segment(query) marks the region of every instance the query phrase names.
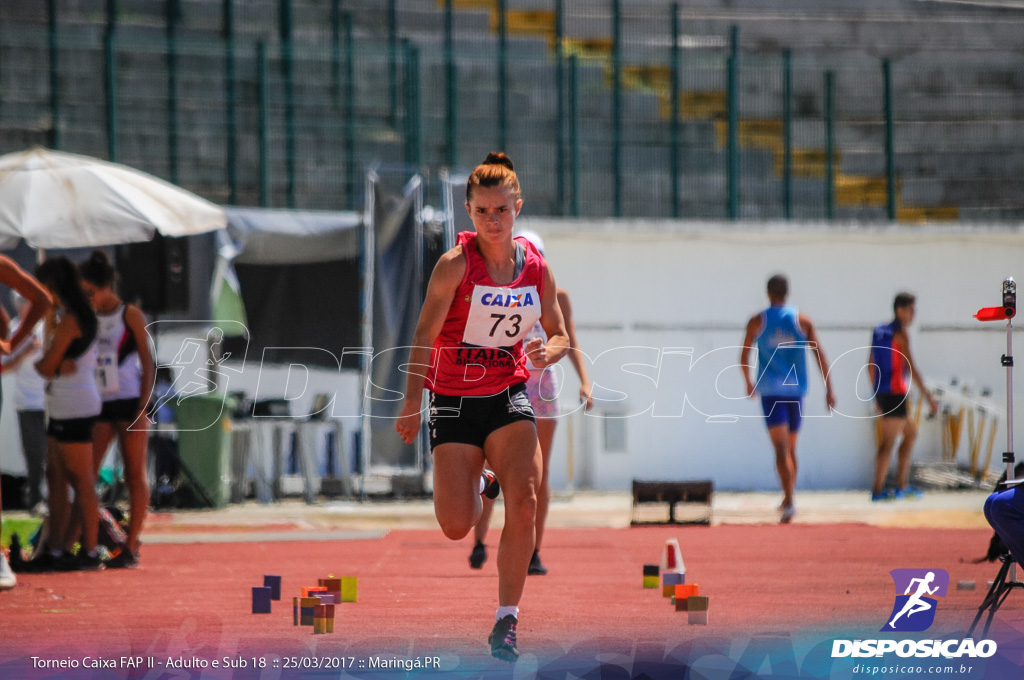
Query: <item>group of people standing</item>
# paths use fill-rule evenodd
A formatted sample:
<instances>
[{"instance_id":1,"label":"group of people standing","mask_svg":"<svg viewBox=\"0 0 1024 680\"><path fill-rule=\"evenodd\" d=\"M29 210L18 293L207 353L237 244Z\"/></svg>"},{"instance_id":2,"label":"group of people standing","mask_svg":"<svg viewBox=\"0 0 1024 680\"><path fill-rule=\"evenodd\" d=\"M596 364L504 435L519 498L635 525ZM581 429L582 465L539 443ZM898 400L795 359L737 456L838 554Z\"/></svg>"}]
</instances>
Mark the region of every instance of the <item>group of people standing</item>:
<instances>
[{"instance_id":1,"label":"group of people standing","mask_svg":"<svg viewBox=\"0 0 1024 680\"><path fill-rule=\"evenodd\" d=\"M152 390L155 370L142 310L121 300L116 291L116 272L103 251L95 251L80 266L63 257L46 260L37 267L34 279L7 258L0 259L0 282L8 284L20 297L18 326L8 345L0 345L0 351L11 356L4 368L16 371L19 422L29 475L29 503L37 509L42 501L41 483L45 468L48 516L31 560L12 552L10 564L0 554L0 587L12 587L17 580L12 571L32 572L129 568L138 566L140 537L149 501L145 460L148 443L147 399ZM117 437L129 496L129 525L125 542L105 561L97 550L100 511L95 483L108 448Z\"/></svg>"}]
</instances>

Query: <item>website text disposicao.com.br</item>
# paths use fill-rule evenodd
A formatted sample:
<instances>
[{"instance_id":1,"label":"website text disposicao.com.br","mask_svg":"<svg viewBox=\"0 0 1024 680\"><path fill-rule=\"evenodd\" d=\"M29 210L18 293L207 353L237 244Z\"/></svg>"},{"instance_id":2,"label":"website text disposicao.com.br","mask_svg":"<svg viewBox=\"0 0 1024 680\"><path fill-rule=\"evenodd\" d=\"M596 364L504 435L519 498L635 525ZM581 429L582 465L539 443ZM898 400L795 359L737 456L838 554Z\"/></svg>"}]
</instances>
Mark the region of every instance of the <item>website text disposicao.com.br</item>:
<instances>
[{"instance_id":1,"label":"website text disposicao.com.br","mask_svg":"<svg viewBox=\"0 0 1024 680\"><path fill-rule=\"evenodd\" d=\"M933 675L941 677L949 677L960 675L967 677L981 673L983 666L976 664L951 663L947 662L946 664L926 665L915 665L911 663L892 663L884 665L862 664L855 665L852 669L852 673L858 676L873 677L883 677L891 675L898 677Z\"/></svg>"}]
</instances>

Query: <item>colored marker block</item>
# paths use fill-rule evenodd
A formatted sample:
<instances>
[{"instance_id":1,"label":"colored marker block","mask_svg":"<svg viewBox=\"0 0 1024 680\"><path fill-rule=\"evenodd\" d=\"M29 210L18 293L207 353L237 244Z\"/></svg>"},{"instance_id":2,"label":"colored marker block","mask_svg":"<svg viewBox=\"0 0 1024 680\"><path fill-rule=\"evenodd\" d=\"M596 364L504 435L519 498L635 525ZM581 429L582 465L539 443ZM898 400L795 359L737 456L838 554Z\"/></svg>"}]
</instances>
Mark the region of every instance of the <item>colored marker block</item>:
<instances>
[{"instance_id":1,"label":"colored marker block","mask_svg":"<svg viewBox=\"0 0 1024 680\"><path fill-rule=\"evenodd\" d=\"M663 585L662 588L663 593L663 597L670 598L674 596L674 591L675 585Z\"/></svg>"},{"instance_id":2,"label":"colored marker block","mask_svg":"<svg viewBox=\"0 0 1024 680\"><path fill-rule=\"evenodd\" d=\"M300 598L296 596L297 597L293 597L293 625L298 626L300 622Z\"/></svg>"},{"instance_id":3,"label":"colored marker block","mask_svg":"<svg viewBox=\"0 0 1024 680\"><path fill-rule=\"evenodd\" d=\"M643 572L644 576L659 576L659 565L653 565L647 564L643 566Z\"/></svg>"},{"instance_id":4,"label":"colored marker block","mask_svg":"<svg viewBox=\"0 0 1024 680\"><path fill-rule=\"evenodd\" d=\"M699 585L695 583L693 584L682 584L674 586L674 594L677 601L681 599L684 600L693 596L699 595Z\"/></svg>"},{"instance_id":5,"label":"colored marker block","mask_svg":"<svg viewBox=\"0 0 1024 680\"><path fill-rule=\"evenodd\" d=\"M688 611L708 611L709 607L709 598L706 596L693 595L687 599Z\"/></svg>"},{"instance_id":6,"label":"colored marker block","mask_svg":"<svg viewBox=\"0 0 1024 680\"><path fill-rule=\"evenodd\" d=\"M322 592L326 592L326 588L322 586L318 586L314 587L304 587L301 589L302 597L308 597L315 593Z\"/></svg>"},{"instance_id":7,"label":"colored marker block","mask_svg":"<svg viewBox=\"0 0 1024 680\"><path fill-rule=\"evenodd\" d=\"M341 602L357 602L358 598L358 581L357 577L341 577Z\"/></svg>"},{"instance_id":8,"label":"colored marker block","mask_svg":"<svg viewBox=\"0 0 1024 680\"><path fill-rule=\"evenodd\" d=\"M318 579L318 585L325 587L326 591L332 592L334 591L341 592L341 578L327 578L325 579Z\"/></svg>"},{"instance_id":9,"label":"colored marker block","mask_svg":"<svg viewBox=\"0 0 1024 680\"><path fill-rule=\"evenodd\" d=\"M674 595L673 600L675 607L675 611L679 612L683 612L688 611L688 600L691 598L681 598Z\"/></svg>"},{"instance_id":10,"label":"colored marker block","mask_svg":"<svg viewBox=\"0 0 1024 680\"><path fill-rule=\"evenodd\" d=\"M688 625L708 625L708 613L707 609L702 611L688 611Z\"/></svg>"},{"instance_id":11,"label":"colored marker block","mask_svg":"<svg viewBox=\"0 0 1024 680\"><path fill-rule=\"evenodd\" d=\"M326 605L320 605L314 606L314 634L323 634L327 632L327 623L326 625L327 616Z\"/></svg>"},{"instance_id":12,"label":"colored marker block","mask_svg":"<svg viewBox=\"0 0 1024 680\"><path fill-rule=\"evenodd\" d=\"M320 604L319 598L313 597L304 597L300 599L300 626L310 626L314 625L314 621L315 607Z\"/></svg>"},{"instance_id":13,"label":"colored marker block","mask_svg":"<svg viewBox=\"0 0 1024 680\"><path fill-rule=\"evenodd\" d=\"M340 592L331 592L326 591L322 592L317 592L311 593L311 596L318 597L321 601L322 604L335 604L340 603L341 599Z\"/></svg>"},{"instance_id":14,"label":"colored marker block","mask_svg":"<svg viewBox=\"0 0 1024 680\"><path fill-rule=\"evenodd\" d=\"M272 591L270 587L252 587L252 613L255 614L271 613L271 597Z\"/></svg>"},{"instance_id":15,"label":"colored marker block","mask_svg":"<svg viewBox=\"0 0 1024 680\"><path fill-rule=\"evenodd\" d=\"M677 572L666 572L661 575L663 585L671 585L673 586L685 583L685 574Z\"/></svg>"},{"instance_id":16,"label":"colored marker block","mask_svg":"<svg viewBox=\"0 0 1024 680\"><path fill-rule=\"evenodd\" d=\"M279 601L281 600L281 575L264 575L264 587L271 587L271 599Z\"/></svg>"},{"instance_id":17,"label":"colored marker block","mask_svg":"<svg viewBox=\"0 0 1024 680\"><path fill-rule=\"evenodd\" d=\"M327 614L326 621L327 633L334 633L335 613L335 604L330 604L326 605L327 611L326 609Z\"/></svg>"},{"instance_id":18,"label":"colored marker block","mask_svg":"<svg viewBox=\"0 0 1024 680\"><path fill-rule=\"evenodd\" d=\"M656 589L659 583L658 576L644 576L643 585L644 589Z\"/></svg>"}]
</instances>

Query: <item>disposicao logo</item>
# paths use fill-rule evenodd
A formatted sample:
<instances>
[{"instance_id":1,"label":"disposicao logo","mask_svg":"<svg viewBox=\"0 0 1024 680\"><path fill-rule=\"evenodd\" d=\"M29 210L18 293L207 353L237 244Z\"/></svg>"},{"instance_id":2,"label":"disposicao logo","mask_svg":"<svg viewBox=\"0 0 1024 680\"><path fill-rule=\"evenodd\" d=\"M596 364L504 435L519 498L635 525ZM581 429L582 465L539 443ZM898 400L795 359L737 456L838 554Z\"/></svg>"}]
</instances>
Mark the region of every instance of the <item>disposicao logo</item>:
<instances>
[{"instance_id":1,"label":"disposicao logo","mask_svg":"<svg viewBox=\"0 0 1024 680\"><path fill-rule=\"evenodd\" d=\"M893 608L881 632L918 632L927 630L934 622L938 601L935 597L946 597L949 581L949 574L943 569L895 569L890 572L897 592ZM970 638L960 639L928 640L892 639L834 640L831 657L835 658L844 657L880 657L893 652L899 657L938 658L989 658L997 652L997 643L991 640L981 640L977 642Z\"/></svg>"},{"instance_id":2,"label":"disposicao logo","mask_svg":"<svg viewBox=\"0 0 1024 680\"><path fill-rule=\"evenodd\" d=\"M897 592L893 609L885 625L881 628L881 632L918 632L926 630L933 624L937 607L935 596L946 597L949 581L949 574L943 569L895 569L890 572Z\"/></svg>"}]
</instances>

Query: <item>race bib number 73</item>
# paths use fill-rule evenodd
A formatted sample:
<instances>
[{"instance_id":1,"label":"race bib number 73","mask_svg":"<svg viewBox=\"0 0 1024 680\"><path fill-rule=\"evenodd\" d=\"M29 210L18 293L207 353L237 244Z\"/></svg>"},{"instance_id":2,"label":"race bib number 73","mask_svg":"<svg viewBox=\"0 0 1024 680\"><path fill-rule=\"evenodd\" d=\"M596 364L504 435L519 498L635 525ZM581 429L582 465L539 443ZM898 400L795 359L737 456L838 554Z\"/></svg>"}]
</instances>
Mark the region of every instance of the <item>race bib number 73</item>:
<instances>
[{"instance_id":1,"label":"race bib number 73","mask_svg":"<svg viewBox=\"0 0 1024 680\"><path fill-rule=\"evenodd\" d=\"M536 286L516 288L493 287L476 285L474 291L462 342L480 346L493 347L504 347L514 345L525 337L541 316L541 301Z\"/></svg>"}]
</instances>

